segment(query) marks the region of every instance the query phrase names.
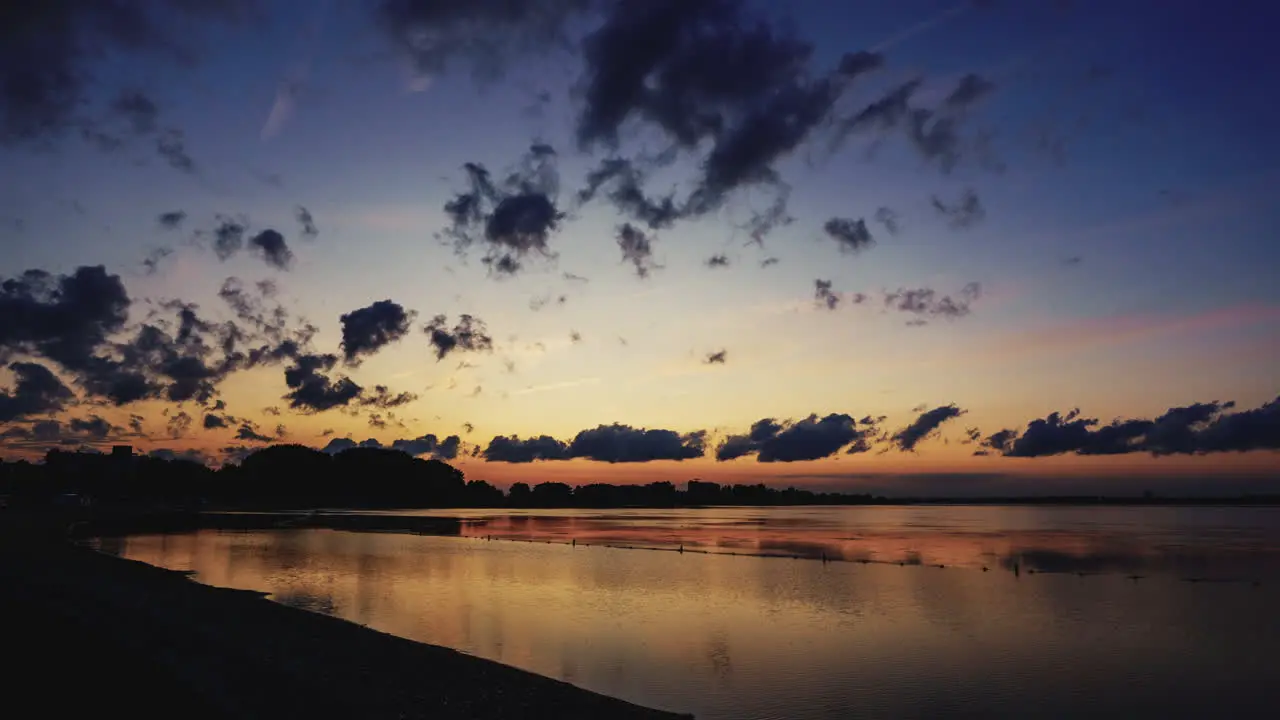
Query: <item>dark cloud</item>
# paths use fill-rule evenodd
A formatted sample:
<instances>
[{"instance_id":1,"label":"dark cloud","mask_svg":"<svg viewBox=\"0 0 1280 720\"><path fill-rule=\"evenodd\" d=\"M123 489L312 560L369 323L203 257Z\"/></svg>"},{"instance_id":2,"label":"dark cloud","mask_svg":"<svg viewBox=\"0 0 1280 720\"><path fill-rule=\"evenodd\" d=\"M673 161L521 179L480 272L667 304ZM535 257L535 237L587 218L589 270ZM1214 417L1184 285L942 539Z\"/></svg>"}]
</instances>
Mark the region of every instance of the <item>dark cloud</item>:
<instances>
[{"instance_id":1,"label":"dark cloud","mask_svg":"<svg viewBox=\"0 0 1280 720\"><path fill-rule=\"evenodd\" d=\"M576 344L582 342L582 336L579 332L575 330L570 330L570 339L572 343Z\"/></svg>"},{"instance_id":2,"label":"dark cloud","mask_svg":"<svg viewBox=\"0 0 1280 720\"><path fill-rule=\"evenodd\" d=\"M173 254L174 250L168 247L159 247L150 251L147 256L142 262L144 274L151 275L158 271L160 262L165 258Z\"/></svg>"},{"instance_id":3,"label":"dark cloud","mask_svg":"<svg viewBox=\"0 0 1280 720\"><path fill-rule=\"evenodd\" d=\"M186 212L182 210L175 210L162 213L157 218L160 227L167 230L175 230L180 228L187 216Z\"/></svg>"},{"instance_id":4,"label":"dark cloud","mask_svg":"<svg viewBox=\"0 0 1280 720\"><path fill-rule=\"evenodd\" d=\"M470 66L473 76L480 79L492 79L502 74L508 62L522 53L543 52L559 47L567 47L565 24L594 6L592 0L528 0L517 2L506 0L474 0L467 2L441 2L437 0L387 0L378 4L376 14L377 22L397 53L407 59L416 74L425 78L439 75L460 64Z\"/></svg>"},{"instance_id":5,"label":"dark cloud","mask_svg":"<svg viewBox=\"0 0 1280 720\"><path fill-rule=\"evenodd\" d=\"M175 128L167 128L156 137L156 149L158 154L173 168L188 174L196 173L196 164L193 158L188 154L185 143L185 136L182 130Z\"/></svg>"},{"instance_id":6,"label":"dark cloud","mask_svg":"<svg viewBox=\"0 0 1280 720\"><path fill-rule=\"evenodd\" d=\"M223 216L219 216L217 225L212 233L213 249L219 260L226 261L235 255L243 248L245 235L248 229L246 220Z\"/></svg>"},{"instance_id":7,"label":"dark cloud","mask_svg":"<svg viewBox=\"0 0 1280 720\"><path fill-rule=\"evenodd\" d=\"M715 269L728 267L730 264L730 260L725 254L717 254L708 258L704 263L708 268Z\"/></svg>"},{"instance_id":8,"label":"dark cloud","mask_svg":"<svg viewBox=\"0 0 1280 720\"><path fill-rule=\"evenodd\" d=\"M963 77L936 108L927 108L912 104L923 84L923 79L915 78L899 84L855 113L840 118L836 123L831 149L838 149L853 134L874 135L878 139L901 130L907 141L926 163L934 164L944 173L949 173L957 166L967 151L977 156L984 166L994 170L996 165L990 162L989 137L980 133L970 140L963 136L964 123L969 109L995 89L990 82L974 74Z\"/></svg>"},{"instance_id":9,"label":"dark cloud","mask_svg":"<svg viewBox=\"0 0 1280 720\"><path fill-rule=\"evenodd\" d=\"M875 245L875 241L863 219L856 220L845 218L833 217L826 221L823 228L826 235L837 242L842 253L855 254L865 249L869 249Z\"/></svg>"},{"instance_id":10,"label":"dark cloud","mask_svg":"<svg viewBox=\"0 0 1280 720\"><path fill-rule=\"evenodd\" d=\"M946 219L949 226L955 229L968 229L985 218L985 210L979 198L972 189L965 189L957 200L953 203L946 203L934 195L931 199L931 203L937 213Z\"/></svg>"},{"instance_id":11,"label":"dark cloud","mask_svg":"<svg viewBox=\"0 0 1280 720\"><path fill-rule=\"evenodd\" d=\"M149 134L155 131L159 110L155 102L141 91L135 89L121 91L111 105L112 110L127 120L135 134L144 135Z\"/></svg>"},{"instance_id":12,"label":"dark cloud","mask_svg":"<svg viewBox=\"0 0 1280 720\"><path fill-rule=\"evenodd\" d=\"M870 54L848 54L841 69L816 73L811 69L812 47L749 10L745 3L725 0L663 0L648 3L624 2L612 5L603 24L583 41L584 71L579 86L583 102L576 124L577 141L582 150L618 149L624 128L658 134L670 147L659 155L658 164L667 164L683 153L701 169L684 200L668 197L636 203L626 199L645 198L642 175L626 158L612 158L612 169L602 168L603 174L617 183L609 199L622 213L653 228L719 211L738 189L750 186L771 187L779 200L756 226L762 233L785 217L785 187L774 164L794 153L826 119L849 79L877 64ZM602 183L588 179L588 197Z\"/></svg>"},{"instance_id":13,"label":"dark cloud","mask_svg":"<svg viewBox=\"0 0 1280 720\"><path fill-rule=\"evenodd\" d=\"M408 334L417 313L386 298L340 316L340 323L342 327L342 350L346 364L358 364L361 359L371 355Z\"/></svg>"},{"instance_id":14,"label":"dark cloud","mask_svg":"<svg viewBox=\"0 0 1280 720\"><path fill-rule=\"evenodd\" d=\"M51 442L61 439L62 431L62 425L59 421L53 420L47 420L38 422L32 425L30 436L33 440L44 442Z\"/></svg>"},{"instance_id":15,"label":"dark cloud","mask_svg":"<svg viewBox=\"0 0 1280 720\"><path fill-rule=\"evenodd\" d=\"M213 26L211 21L235 21L242 3L223 0L216 2L194 2L187 0L139 3L104 0L62 0L55 2L14 2L6 5L0 25L0 143L50 140L65 135L68 130L102 134L90 119L94 85L100 77L91 66L105 55L146 56L153 61L190 63L196 57L197 31ZM137 130L150 130L155 116L154 103L137 92L119 92L107 110L123 116ZM111 97L111 92L95 94Z\"/></svg>"},{"instance_id":16,"label":"dark cloud","mask_svg":"<svg viewBox=\"0 0 1280 720\"><path fill-rule=\"evenodd\" d=\"M946 421L960 416L967 412L952 404L934 408L921 413L912 423L898 431L890 439L890 443L902 451L907 452L914 451L917 444L927 438L933 433Z\"/></svg>"},{"instance_id":17,"label":"dark cloud","mask_svg":"<svg viewBox=\"0 0 1280 720\"><path fill-rule=\"evenodd\" d=\"M1054 412L1044 418L1031 421L1021 435L1012 430L1003 430L987 437L981 443L983 447L1011 457L1037 457L1062 454L1107 455L1145 452L1153 455L1198 454L1280 449L1280 397L1253 409L1228 412L1236 407L1233 402L1212 402L1172 408L1154 419L1119 419L1103 426L1096 418L1083 418L1078 410L1062 413Z\"/></svg>"},{"instance_id":18,"label":"dark cloud","mask_svg":"<svg viewBox=\"0 0 1280 720\"><path fill-rule=\"evenodd\" d=\"M637 277L646 278L652 269L659 268L652 262L652 253L651 238L630 223L625 223L618 227L617 243L622 254L623 262L633 263Z\"/></svg>"},{"instance_id":19,"label":"dark cloud","mask_svg":"<svg viewBox=\"0 0 1280 720\"><path fill-rule=\"evenodd\" d=\"M259 432L255 424L246 420L242 422L235 435L235 439L244 441L266 443L271 442L274 438L263 434Z\"/></svg>"},{"instance_id":20,"label":"dark cloud","mask_svg":"<svg viewBox=\"0 0 1280 720\"><path fill-rule=\"evenodd\" d=\"M358 399L363 394L363 388L344 375L333 379L326 374L338 363L338 356L331 354L301 354L294 358L293 364L285 368L285 381L289 391L284 397L293 409L305 412L321 412L339 407L345 407Z\"/></svg>"},{"instance_id":21,"label":"dark cloud","mask_svg":"<svg viewBox=\"0 0 1280 720\"><path fill-rule=\"evenodd\" d=\"M788 204L790 192L790 187L778 181L774 184L778 192L769 206L763 211L758 212L753 211L750 218L740 229L744 230L750 238L750 242L762 247L766 237L779 227L787 226L793 223L795 219L788 211Z\"/></svg>"},{"instance_id":22,"label":"dark cloud","mask_svg":"<svg viewBox=\"0 0 1280 720\"><path fill-rule=\"evenodd\" d=\"M884 306L889 309L918 316L911 322L922 322L927 317L940 317L951 320L967 316L971 313L971 304L981 297L981 284L974 282L966 284L956 296L943 295L931 288L900 289L884 293Z\"/></svg>"},{"instance_id":23,"label":"dark cloud","mask_svg":"<svg viewBox=\"0 0 1280 720\"><path fill-rule=\"evenodd\" d=\"M359 401L359 405L387 409L399 407L418 400L418 395L410 392L394 392L386 385L375 385L372 391L363 393Z\"/></svg>"},{"instance_id":24,"label":"dark cloud","mask_svg":"<svg viewBox=\"0 0 1280 720\"><path fill-rule=\"evenodd\" d=\"M659 197L647 196L643 188L646 179L632 161L624 158L612 157L604 160L587 174L584 187L578 191L576 198L579 204L585 204L593 200L602 189L607 189L604 198L623 215L653 230L669 228L682 216L682 212L676 205L674 193Z\"/></svg>"},{"instance_id":25,"label":"dark cloud","mask_svg":"<svg viewBox=\"0 0 1280 720\"><path fill-rule=\"evenodd\" d=\"M452 224L445 232L453 241L455 250L462 254L476 243L485 246L483 261L491 271L503 275L517 274L529 256L548 258L556 257L549 247L549 241L566 215L556 206L559 184L554 152L548 146L534 145L519 165L501 182L495 182L486 168L478 163L464 164L469 187L444 205L444 209Z\"/></svg>"},{"instance_id":26,"label":"dark cloud","mask_svg":"<svg viewBox=\"0 0 1280 720\"><path fill-rule=\"evenodd\" d=\"M465 433L469 434L474 431L474 425L469 422L463 422L462 426Z\"/></svg>"},{"instance_id":27,"label":"dark cloud","mask_svg":"<svg viewBox=\"0 0 1280 720\"><path fill-rule=\"evenodd\" d=\"M568 272L564 272L562 275L563 279L570 282L585 283L589 282L589 278L581 276Z\"/></svg>"},{"instance_id":28,"label":"dark cloud","mask_svg":"<svg viewBox=\"0 0 1280 720\"><path fill-rule=\"evenodd\" d=\"M601 425L593 429L580 431L568 446L568 456L612 463L633 463L660 460L682 460L703 457L706 447L706 431L697 431L683 434L663 429L644 429L616 423L611 425Z\"/></svg>"},{"instance_id":29,"label":"dark cloud","mask_svg":"<svg viewBox=\"0 0 1280 720\"><path fill-rule=\"evenodd\" d=\"M888 207L882 206L876 210L874 217L875 221L881 224L890 235L895 235L899 232L900 226L899 216L895 211Z\"/></svg>"},{"instance_id":30,"label":"dark cloud","mask_svg":"<svg viewBox=\"0 0 1280 720\"><path fill-rule=\"evenodd\" d=\"M879 53L864 51L848 52L843 55L838 67L838 72L851 79L878 69L884 66L884 56Z\"/></svg>"},{"instance_id":31,"label":"dark cloud","mask_svg":"<svg viewBox=\"0 0 1280 720\"><path fill-rule=\"evenodd\" d=\"M439 441L434 434L427 434L420 437L411 439L397 439L393 441L390 447L416 457L428 455L441 460L454 460L457 456L461 442L459 436L451 435Z\"/></svg>"},{"instance_id":32,"label":"dark cloud","mask_svg":"<svg viewBox=\"0 0 1280 720\"><path fill-rule=\"evenodd\" d=\"M277 406L270 406L262 408L262 412L266 415L273 416L277 416L281 415L281 409Z\"/></svg>"},{"instance_id":33,"label":"dark cloud","mask_svg":"<svg viewBox=\"0 0 1280 720\"><path fill-rule=\"evenodd\" d=\"M815 279L814 284L815 288L814 295L814 302L819 308L824 306L829 310L835 310L839 305L841 298L839 294L832 289L833 283L829 280Z\"/></svg>"},{"instance_id":34,"label":"dark cloud","mask_svg":"<svg viewBox=\"0 0 1280 720\"><path fill-rule=\"evenodd\" d=\"M203 419L203 427L207 430L225 428L236 422L236 418L229 416L223 416L212 413L206 413Z\"/></svg>"},{"instance_id":35,"label":"dark cloud","mask_svg":"<svg viewBox=\"0 0 1280 720\"><path fill-rule=\"evenodd\" d=\"M168 461L181 461L194 462L202 465L206 465L210 464L211 458L202 451L197 449L176 450L168 448L156 448L148 451L147 456Z\"/></svg>"},{"instance_id":36,"label":"dark cloud","mask_svg":"<svg viewBox=\"0 0 1280 720\"><path fill-rule=\"evenodd\" d=\"M727 350L723 349L715 352L708 353L704 360L704 364L725 364L727 361Z\"/></svg>"},{"instance_id":37,"label":"dark cloud","mask_svg":"<svg viewBox=\"0 0 1280 720\"><path fill-rule=\"evenodd\" d=\"M488 462L527 463L537 460L561 460L568 459L568 448L566 444L549 436L544 435L525 439L513 435L509 437L495 436L480 454Z\"/></svg>"},{"instance_id":38,"label":"dark cloud","mask_svg":"<svg viewBox=\"0 0 1280 720\"><path fill-rule=\"evenodd\" d=\"M280 270L288 270L292 263L294 256L282 234L272 229L266 229L250 238L248 242L249 249L255 252L269 265Z\"/></svg>"},{"instance_id":39,"label":"dark cloud","mask_svg":"<svg viewBox=\"0 0 1280 720\"><path fill-rule=\"evenodd\" d=\"M184 411L179 410L169 416L166 424L168 433L172 438L177 439L185 436L188 432L192 423L192 417Z\"/></svg>"},{"instance_id":40,"label":"dark cloud","mask_svg":"<svg viewBox=\"0 0 1280 720\"><path fill-rule=\"evenodd\" d=\"M779 259L775 257L770 257L761 261L761 267L766 268L776 264L779 262Z\"/></svg>"},{"instance_id":41,"label":"dark cloud","mask_svg":"<svg viewBox=\"0 0 1280 720\"><path fill-rule=\"evenodd\" d=\"M423 329L435 351L438 360L441 360L452 351L491 352L493 348L493 342L483 321L468 314L462 314L452 329L448 329L447 316L438 314Z\"/></svg>"},{"instance_id":42,"label":"dark cloud","mask_svg":"<svg viewBox=\"0 0 1280 720\"><path fill-rule=\"evenodd\" d=\"M0 361L15 353L44 357L53 361L77 378L78 383L93 395L110 397L119 403L146 396L145 381L117 373L119 364L98 355L99 351L109 348L108 338L125 327L131 302L118 275L109 275L103 266L85 266L68 275L56 276L41 270L29 270L15 278L0 280Z\"/></svg>"},{"instance_id":43,"label":"dark cloud","mask_svg":"<svg viewBox=\"0 0 1280 720\"><path fill-rule=\"evenodd\" d=\"M12 389L0 389L0 422L8 422L30 416L56 412L62 410L76 395L55 374L42 364L27 362L13 362L7 367L14 373L15 381Z\"/></svg>"},{"instance_id":44,"label":"dark cloud","mask_svg":"<svg viewBox=\"0 0 1280 720\"><path fill-rule=\"evenodd\" d=\"M318 228L310 211L302 205L298 205L295 209L295 218L301 228L301 234L304 239L313 239L318 236Z\"/></svg>"},{"instance_id":45,"label":"dark cloud","mask_svg":"<svg viewBox=\"0 0 1280 720\"><path fill-rule=\"evenodd\" d=\"M943 104L948 109L962 110L969 107L989 95L995 88L993 83L977 74L969 73L964 76L953 90L946 97Z\"/></svg>"},{"instance_id":46,"label":"dark cloud","mask_svg":"<svg viewBox=\"0 0 1280 720\"><path fill-rule=\"evenodd\" d=\"M874 424L861 428L852 416L845 414L830 414L821 418L815 413L802 420L781 422L769 417L757 421L746 435L732 435L725 438L716 449L716 460L725 461L755 453L759 462L791 462L821 459L835 454L852 443L864 447L874 435Z\"/></svg>"}]
</instances>

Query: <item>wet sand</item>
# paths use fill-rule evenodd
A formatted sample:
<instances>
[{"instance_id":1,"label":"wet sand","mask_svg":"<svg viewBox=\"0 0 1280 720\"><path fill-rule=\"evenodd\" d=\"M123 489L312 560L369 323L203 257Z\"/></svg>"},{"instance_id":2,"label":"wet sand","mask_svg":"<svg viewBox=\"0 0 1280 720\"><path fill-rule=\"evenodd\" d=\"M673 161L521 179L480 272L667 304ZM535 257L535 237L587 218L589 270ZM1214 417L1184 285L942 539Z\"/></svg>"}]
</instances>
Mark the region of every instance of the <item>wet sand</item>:
<instances>
[{"instance_id":1,"label":"wet sand","mask_svg":"<svg viewBox=\"0 0 1280 720\"><path fill-rule=\"evenodd\" d=\"M0 580L0 631L11 668L0 681L4 711L42 717L99 716L222 718L666 718L687 717L641 707L491 661L381 633L350 622L272 603L260 594L198 585L179 573L101 554L59 539L59 529L18 528L0 518Z\"/></svg>"}]
</instances>

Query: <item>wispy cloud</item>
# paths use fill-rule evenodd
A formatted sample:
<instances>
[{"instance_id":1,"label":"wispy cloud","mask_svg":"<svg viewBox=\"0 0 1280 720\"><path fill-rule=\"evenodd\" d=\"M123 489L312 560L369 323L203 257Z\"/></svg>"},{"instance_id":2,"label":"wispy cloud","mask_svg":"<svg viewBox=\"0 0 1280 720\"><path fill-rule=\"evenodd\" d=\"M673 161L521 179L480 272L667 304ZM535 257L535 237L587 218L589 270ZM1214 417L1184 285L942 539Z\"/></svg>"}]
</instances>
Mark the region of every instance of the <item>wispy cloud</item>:
<instances>
[{"instance_id":1,"label":"wispy cloud","mask_svg":"<svg viewBox=\"0 0 1280 720\"><path fill-rule=\"evenodd\" d=\"M565 389L587 385L592 385L600 383L601 379L597 377L591 377L553 383L531 386L511 392L512 395L524 395L543 392Z\"/></svg>"},{"instance_id":2,"label":"wispy cloud","mask_svg":"<svg viewBox=\"0 0 1280 720\"><path fill-rule=\"evenodd\" d=\"M1079 318L1007 334L993 344L992 351L998 354L1033 352L1053 352L1129 342L1166 334L1205 332L1223 328L1272 323L1280 323L1280 306L1256 304L1243 304L1190 315L1154 314L1131 314L1089 318Z\"/></svg>"}]
</instances>

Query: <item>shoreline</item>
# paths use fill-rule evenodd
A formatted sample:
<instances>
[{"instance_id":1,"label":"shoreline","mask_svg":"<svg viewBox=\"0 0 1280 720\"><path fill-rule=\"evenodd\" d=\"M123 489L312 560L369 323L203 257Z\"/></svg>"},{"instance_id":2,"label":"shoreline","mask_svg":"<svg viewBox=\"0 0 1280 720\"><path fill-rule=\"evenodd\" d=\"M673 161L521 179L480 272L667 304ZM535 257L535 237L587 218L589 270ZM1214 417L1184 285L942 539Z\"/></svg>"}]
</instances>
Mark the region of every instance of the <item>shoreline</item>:
<instances>
[{"instance_id":1,"label":"shoreline","mask_svg":"<svg viewBox=\"0 0 1280 720\"><path fill-rule=\"evenodd\" d=\"M98 715L117 708L137 717L175 716L223 718L280 717L443 718L605 717L661 720L693 717L647 708L449 648L411 641L341 619L286 606L266 599L265 593L212 587L192 581L187 575L11 528L0 530L0 628L11 656L25 660L9 684L18 697L6 700L9 707L45 707L47 716L65 716L49 706Z\"/></svg>"}]
</instances>

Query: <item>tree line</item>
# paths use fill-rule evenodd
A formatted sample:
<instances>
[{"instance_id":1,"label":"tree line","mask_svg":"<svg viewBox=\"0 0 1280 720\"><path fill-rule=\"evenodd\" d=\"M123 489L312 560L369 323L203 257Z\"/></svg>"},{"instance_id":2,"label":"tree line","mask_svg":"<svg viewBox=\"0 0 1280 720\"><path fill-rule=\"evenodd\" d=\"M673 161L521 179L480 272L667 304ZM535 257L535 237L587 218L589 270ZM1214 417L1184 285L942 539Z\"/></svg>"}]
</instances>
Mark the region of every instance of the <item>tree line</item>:
<instances>
[{"instance_id":1,"label":"tree line","mask_svg":"<svg viewBox=\"0 0 1280 720\"><path fill-rule=\"evenodd\" d=\"M681 507L711 505L778 505L861 504L884 500L870 496L812 492L793 488L778 490L762 485L725 485L693 479L683 491L667 480L640 485L587 484L575 487L559 482L515 483L505 492L483 480L466 480L462 471L443 461L413 457L401 451L377 448L353 448L333 455L300 445L275 445L251 454L238 464L215 470L195 461L136 455L121 456L49 450L43 463L0 462L0 493L13 502L91 501L95 503L151 504L272 509L299 508L408 508L487 507L540 508Z\"/></svg>"}]
</instances>

